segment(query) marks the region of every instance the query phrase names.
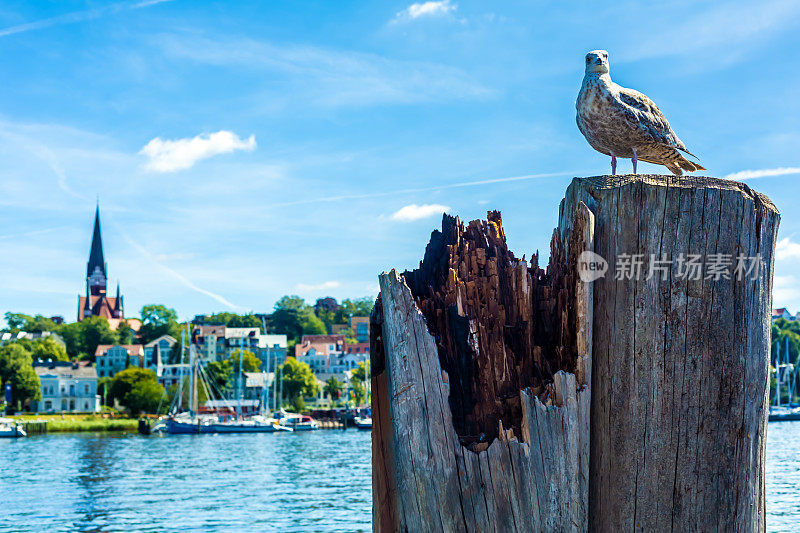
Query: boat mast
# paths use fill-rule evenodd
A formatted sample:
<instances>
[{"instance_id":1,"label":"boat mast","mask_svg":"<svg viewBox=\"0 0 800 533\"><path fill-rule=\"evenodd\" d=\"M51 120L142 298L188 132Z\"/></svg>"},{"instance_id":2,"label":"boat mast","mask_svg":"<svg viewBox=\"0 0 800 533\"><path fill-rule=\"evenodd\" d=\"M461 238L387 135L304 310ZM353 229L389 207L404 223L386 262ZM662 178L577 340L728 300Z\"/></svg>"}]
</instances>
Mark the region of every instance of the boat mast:
<instances>
[{"instance_id":1,"label":"boat mast","mask_svg":"<svg viewBox=\"0 0 800 533\"><path fill-rule=\"evenodd\" d=\"M789 354L788 335L785 338L785 354L784 358L785 360L785 367L786 371L789 371L789 366L790 362L789 358ZM786 377L786 381L788 396L787 402L787 406L791 405L792 399L792 392L790 389L791 374Z\"/></svg>"},{"instance_id":2,"label":"boat mast","mask_svg":"<svg viewBox=\"0 0 800 533\"><path fill-rule=\"evenodd\" d=\"M180 377L178 389L178 401L176 407L177 411L180 412L183 405L183 397L184 375L184 369L182 365L184 364L184 352L185 346L184 342L185 336L185 330L181 330L181 345L179 359Z\"/></svg>"},{"instance_id":3,"label":"boat mast","mask_svg":"<svg viewBox=\"0 0 800 533\"><path fill-rule=\"evenodd\" d=\"M190 414L195 415L197 411L197 395L196 376L197 364L196 351L191 349L190 350L190 362L191 370L190 393Z\"/></svg>"},{"instance_id":4,"label":"boat mast","mask_svg":"<svg viewBox=\"0 0 800 533\"><path fill-rule=\"evenodd\" d=\"M237 414L237 419L241 418L242 389L242 375L243 353L244 351L243 346L240 349L239 367L237 385L237 406L236 410Z\"/></svg>"},{"instance_id":5,"label":"boat mast","mask_svg":"<svg viewBox=\"0 0 800 533\"><path fill-rule=\"evenodd\" d=\"M775 405L780 407L781 403L780 395L781 385L781 372L780 374L781 356L780 343L778 342L776 346L777 351L776 360L776 392Z\"/></svg>"}]
</instances>

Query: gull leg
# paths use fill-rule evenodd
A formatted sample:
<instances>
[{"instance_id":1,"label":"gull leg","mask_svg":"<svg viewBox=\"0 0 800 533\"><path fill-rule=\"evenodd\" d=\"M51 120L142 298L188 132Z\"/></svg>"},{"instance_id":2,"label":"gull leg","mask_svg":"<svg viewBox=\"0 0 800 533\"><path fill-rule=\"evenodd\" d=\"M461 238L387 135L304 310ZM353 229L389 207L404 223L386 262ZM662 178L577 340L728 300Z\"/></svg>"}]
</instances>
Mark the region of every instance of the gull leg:
<instances>
[{"instance_id":1,"label":"gull leg","mask_svg":"<svg viewBox=\"0 0 800 533\"><path fill-rule=\"evenodd\" d=\"M615 175L616 173L616 168L617 164L616 157L612 152L611 155L611 161L612 175Z\"/></svg>"},{"instance_id":2,"label":"gull leg","mask_svg":"<svg viewBox=\"0 0 800 533\"><path fill-rule=\"evenodd\" d=\"M637 149L633 148L633 155L632 160L633 170L633 174L636 175L637 173L637 164L638 160L636 150Z\"/></svg>"}]
</instances>

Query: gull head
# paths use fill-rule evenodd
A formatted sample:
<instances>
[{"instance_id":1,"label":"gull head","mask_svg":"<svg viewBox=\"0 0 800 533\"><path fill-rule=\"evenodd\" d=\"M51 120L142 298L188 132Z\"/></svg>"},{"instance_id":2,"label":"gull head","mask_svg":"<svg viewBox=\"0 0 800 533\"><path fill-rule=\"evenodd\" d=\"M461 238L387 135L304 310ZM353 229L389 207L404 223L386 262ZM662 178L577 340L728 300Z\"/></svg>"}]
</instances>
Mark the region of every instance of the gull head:
<instances>
[{"instance_id":1,"label":"gull head","mask_svg":"<svg viewBox=\"0 0 800 533\"><path fill-rule=\"evenodd\" d=\"M594 50L586 53L585 66L586 74L590 73L605 74L609 72L608 52L604 50Z\"/></svg>"}]
</instances>

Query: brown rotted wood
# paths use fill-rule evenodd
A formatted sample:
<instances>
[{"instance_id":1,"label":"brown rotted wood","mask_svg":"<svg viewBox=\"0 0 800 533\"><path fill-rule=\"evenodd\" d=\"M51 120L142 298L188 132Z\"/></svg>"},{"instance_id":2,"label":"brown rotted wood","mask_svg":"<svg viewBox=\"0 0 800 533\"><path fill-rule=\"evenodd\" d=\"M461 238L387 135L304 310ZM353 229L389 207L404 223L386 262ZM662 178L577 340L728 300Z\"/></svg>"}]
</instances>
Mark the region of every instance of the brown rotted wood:
<instances>
[{"instance_id":1,"label":"brown rotted wood","mask_svg":"<svg viewBox=\"0 0 800 533\"><path fill-rule=\"evenodd\" d=\"M488 220L463 225L456 219L445 218L442 232L434 234L419 270L399 276L395 271L380 276L381 295L372 318L373 402L374 413L373 456L374 527L380 531L584 531L587 527L592 305L591 286L578 281L575 271L576 256L592 246L593 216L581 203L562 231L554 233L552 258L548 272L514 258L507 249L499 213L490 213Z\"/></svg>"}]
</instances>

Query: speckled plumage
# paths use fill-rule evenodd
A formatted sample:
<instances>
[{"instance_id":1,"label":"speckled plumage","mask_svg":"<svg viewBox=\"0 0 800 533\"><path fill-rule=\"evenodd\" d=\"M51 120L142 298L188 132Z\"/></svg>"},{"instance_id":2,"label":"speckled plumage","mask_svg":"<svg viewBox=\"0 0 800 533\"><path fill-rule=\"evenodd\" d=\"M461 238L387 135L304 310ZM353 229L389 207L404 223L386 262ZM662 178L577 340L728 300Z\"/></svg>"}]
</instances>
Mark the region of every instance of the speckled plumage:
<instances>
[{"instance_id":1,"label":"speckled plumage","mask_svg":"<svg viewBox=\"0 0 800 533\"><path fill-rule=\"evenodd\" d=\"M591 146L596 150L612 157L612 172L616 171L616 157L634 158L634 173L636 160L664 165L676 175L682 175L682 169L687 171L706 170L701 166L685 158L679 151L692 155L671 128L667 120L655 104L645 95L637 91L622 87L611 80L608 67L608 53L602 50L588 52L586 59L586 72L576 103L578 127Z\"/></svg>"}]
</instances>

